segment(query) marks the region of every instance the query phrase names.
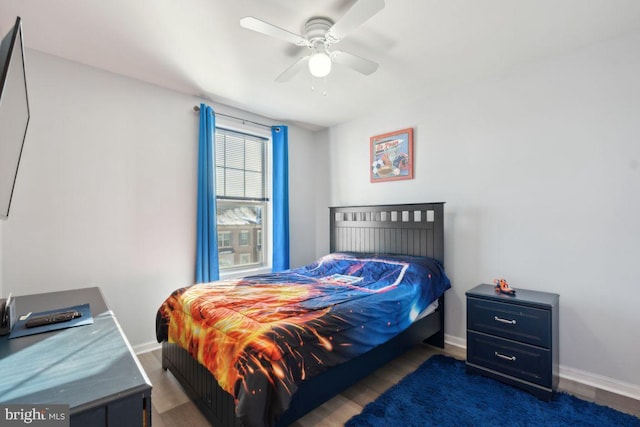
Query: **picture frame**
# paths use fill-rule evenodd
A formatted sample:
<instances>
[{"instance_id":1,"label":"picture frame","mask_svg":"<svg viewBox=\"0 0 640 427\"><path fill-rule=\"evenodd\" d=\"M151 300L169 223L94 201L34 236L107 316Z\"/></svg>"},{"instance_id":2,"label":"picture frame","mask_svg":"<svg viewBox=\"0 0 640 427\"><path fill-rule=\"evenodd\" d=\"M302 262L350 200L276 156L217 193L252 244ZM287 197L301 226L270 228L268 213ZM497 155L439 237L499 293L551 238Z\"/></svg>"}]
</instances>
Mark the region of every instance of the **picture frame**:
<instances>
[{"instance_id":1,"label":"picture frame","mask_svg":"<svg viewBox=\"0 0 640 427\"><path fill-rule=\"evenodd\" d=\"M373 183L400 180L413 179L413 128L408 128L400 130L370 137L370 181Z\"/></svg>"}]
</instances>

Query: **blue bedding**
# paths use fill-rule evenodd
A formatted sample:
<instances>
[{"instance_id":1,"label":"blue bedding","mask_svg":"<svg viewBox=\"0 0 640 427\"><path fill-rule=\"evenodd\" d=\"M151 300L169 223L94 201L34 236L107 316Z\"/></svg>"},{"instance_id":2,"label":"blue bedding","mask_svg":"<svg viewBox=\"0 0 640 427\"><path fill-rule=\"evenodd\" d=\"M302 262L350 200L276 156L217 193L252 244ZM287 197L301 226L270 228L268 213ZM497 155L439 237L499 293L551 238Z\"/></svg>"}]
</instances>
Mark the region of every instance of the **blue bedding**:
<instances>
[{"instance_id":1,"label":"blue bedding","mask_svg":"<svg viewBox=\"0 0 640 427\"><path fill-rule=\"evenodd\" d=\"M236 415L247 425L272 425L286 409L300 382L372 349L402 332L423 314L424 310L451 286L440 262L430 258L390 255L333 253L306 266L281 272L196 285L176 290L160 307L157 318L157 339L178 343L211 372L222 387L236 398Z\"/></svg>"}]
</instances>

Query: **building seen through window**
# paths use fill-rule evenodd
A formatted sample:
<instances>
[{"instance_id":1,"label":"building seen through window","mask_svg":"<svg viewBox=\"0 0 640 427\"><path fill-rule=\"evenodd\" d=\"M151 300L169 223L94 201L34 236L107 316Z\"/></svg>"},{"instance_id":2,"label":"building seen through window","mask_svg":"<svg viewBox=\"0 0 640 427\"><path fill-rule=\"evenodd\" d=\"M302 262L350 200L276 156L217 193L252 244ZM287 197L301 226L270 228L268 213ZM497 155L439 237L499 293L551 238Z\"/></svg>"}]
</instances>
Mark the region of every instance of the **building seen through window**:
<instances>
[{"instance_id":1,"label":"building seen through window","mask_svg":"<svg viewBox=\"0 0 640 427\"><path fill-rule=\"evenodd\" d=\"M217 219L219 264L221 268L246 267L254 265L262 265L264 259L262 243L263 220L262 213L266 203L228 201L218 200L217 207Z\"/></svg>"}]
</instances>

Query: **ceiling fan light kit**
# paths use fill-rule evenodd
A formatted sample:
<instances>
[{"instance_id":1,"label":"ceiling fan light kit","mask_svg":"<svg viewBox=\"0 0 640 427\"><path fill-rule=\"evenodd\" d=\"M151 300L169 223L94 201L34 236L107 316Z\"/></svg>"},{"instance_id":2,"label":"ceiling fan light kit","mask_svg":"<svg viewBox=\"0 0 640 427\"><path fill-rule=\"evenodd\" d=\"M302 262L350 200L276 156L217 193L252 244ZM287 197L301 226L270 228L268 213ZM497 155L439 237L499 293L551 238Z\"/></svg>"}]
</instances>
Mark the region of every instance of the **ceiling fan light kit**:
<instances>
[{"instance_id":1,"label":"ceiling fan light kit","mask_svg":"<svg viewBox=\"0 0 640 427\"><path fill-rule=\"evenodd\" d=\"M313 76L318 78L322 78L326 76L330 73L332 65L332 61L328 54L322 51L318 51L311 55L308 61L308 67L310 72Z\"/></svg>"},{"instance_id":2,"label":"ceiling fan light kit","mask_svg":"<svg viewBox=\"0 0 640 427\"><path fill-rule=\"evenodd\" d=\"M311 75L318 78L325 78L331 71L333 62L349 67L362 74L369 75L376 71L378 67L377 63L343 51L331 50L331 45L337 43L378 12L383 9L385 5L384 0L358 0L337 22L325 17L313 17L307 20L304 27L303 35L298 35L254 17L245 17L240 20L240 25L245 28L292 43L298 46L306 46L313 52L299 58L281 74L275 80L279 82L287 81L300 71L306 62Z\"/></svg>"}]
</instances>

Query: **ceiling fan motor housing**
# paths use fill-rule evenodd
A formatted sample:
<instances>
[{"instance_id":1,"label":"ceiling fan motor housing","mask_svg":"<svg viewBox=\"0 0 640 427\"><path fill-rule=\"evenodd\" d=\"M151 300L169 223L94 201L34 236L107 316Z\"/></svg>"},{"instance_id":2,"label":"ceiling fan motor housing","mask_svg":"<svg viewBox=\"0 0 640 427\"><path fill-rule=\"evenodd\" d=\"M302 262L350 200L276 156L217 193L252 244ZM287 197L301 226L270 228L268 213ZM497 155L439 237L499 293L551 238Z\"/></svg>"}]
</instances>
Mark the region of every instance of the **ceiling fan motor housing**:
<instances>
[{"instance_id":1,"label":"ceiling fan motor housing","mask_svg":"<svg viewBox=\"0 0 640 427\"><path fill-rule=\"evenodd\" d=\"M316 43L321 43L326 48L331 41L325 39L329 29L333 26L334 22L328 18L322 17L312 17L305 23L303 35L309 42L309 47L315 47Z\"/></svg>"}]
</instances>

